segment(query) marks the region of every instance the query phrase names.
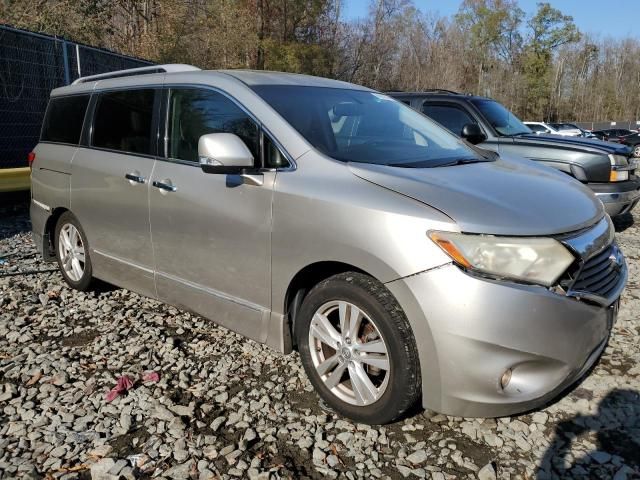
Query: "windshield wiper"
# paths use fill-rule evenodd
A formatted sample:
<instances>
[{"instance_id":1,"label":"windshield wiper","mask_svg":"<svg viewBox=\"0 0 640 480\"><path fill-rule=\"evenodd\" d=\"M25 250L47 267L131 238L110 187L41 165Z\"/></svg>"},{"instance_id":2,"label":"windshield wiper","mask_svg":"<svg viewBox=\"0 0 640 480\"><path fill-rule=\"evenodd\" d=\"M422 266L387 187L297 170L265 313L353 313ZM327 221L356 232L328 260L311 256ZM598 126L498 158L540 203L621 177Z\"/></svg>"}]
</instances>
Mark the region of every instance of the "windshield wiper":
<instances>
[{"instance_id":1,"label":"windshield wiper","mask_svg":"<svg viewBox=\"0 0 640 480\"><path fill-rule=\"evenodd\" d=\"M405 168L431 168L440 167L453 166L476 163L490 162L495 160L488 158L462 158L454 160L448 161L444 161L441 163L432 160L420 162L414 162L393 164L389 164L386 166Z\"/></svg>"},{"instance_id":2,"label":"windshield wiper","mask_svg":"<svg viewBox=\"0 0 640 480\"><path fill-rule=\"evenodd\" d=\"M441 164L437 165L438 166L452 166L469 164L476 163L488 162L493 161L493 160L486 158L478 159L480 158L461 158L463 159L454 160L454 161Z\"/></svg>"},{"instance_id":3,"label":"windshield wiper","mask_svg":"<svg viewBox=\"0 0 640 480\"><path fill-rule=\"evenodd\" d=\"M528 135L532 133L533 132L516 132L518 133L509 134L504 136L511 137L515 137L524 135Z\"/></svg>"}]
</instances>

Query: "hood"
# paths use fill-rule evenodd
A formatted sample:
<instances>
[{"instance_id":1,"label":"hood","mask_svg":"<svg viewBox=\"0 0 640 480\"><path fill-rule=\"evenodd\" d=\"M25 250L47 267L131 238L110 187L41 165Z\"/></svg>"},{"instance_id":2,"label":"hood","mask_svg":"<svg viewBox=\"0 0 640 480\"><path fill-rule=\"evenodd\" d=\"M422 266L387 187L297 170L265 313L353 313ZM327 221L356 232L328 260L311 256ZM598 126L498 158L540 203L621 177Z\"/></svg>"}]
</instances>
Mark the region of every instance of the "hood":
<instances>
[{"instance_id":1,"label":"hood","mask_svg":"<svg viewBox=\"0 0 640 480\"><path fill-rule=\"evenodd\" d=\"M543 146L547 146L550 148L562 148L595 153L614 154L618 154L628 156L631 152L627 146L617 143L607 142L597 139L593 139L581 137L577 137L554 135L544 135L528 134L518 136L513 138L515 144Z\"/></svg>"},{"instance_id":2,"label":"hood","mask_svg":"<svg viewBox=\"0 0 640 480\"><path fill-rule=\"evenodd\" d=\"M604 216L603 204L585 187L562 172L525 160L501 158L495 161L445 167L425 168L404 168L362 163L350 163L349 168L353 174L363 179L411 198L437 209L453 219L463 232L521 236L550 235L571 232L591 225Z\"/></svg>"}]
</instances>

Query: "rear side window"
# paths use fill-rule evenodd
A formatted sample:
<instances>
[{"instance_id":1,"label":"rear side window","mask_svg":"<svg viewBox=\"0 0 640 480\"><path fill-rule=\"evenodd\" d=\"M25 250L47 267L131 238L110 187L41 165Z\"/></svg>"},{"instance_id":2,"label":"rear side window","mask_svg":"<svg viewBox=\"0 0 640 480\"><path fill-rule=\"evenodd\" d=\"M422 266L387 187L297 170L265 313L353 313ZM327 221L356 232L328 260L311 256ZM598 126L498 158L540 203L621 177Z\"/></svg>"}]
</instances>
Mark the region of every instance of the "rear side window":
<instances>
[{"instance_id":1,"label":"rear side window","mask_svg":"<svg viewBox=\"0 0 640 480\"><path fill-rule=\"evenodd\" d=\"M74 95L76 96L58 97L52 98L49 103L43 125L41 139L43 141L73 144L78 144L80 139L85 114L89 100L89 95Z\"/></svg>"},{"instance_id":2,"label":"rear side window","mask_svg":"<svg viewBox=\"0 0 640 480\"><path fill-rule=\"evenodd\" d=\"M92 146L126 152L144 154L152 154L152 123L155 89L138 89L134 90L107 92L99 94L97 101L93 130Z\"/></svg>"},{"instance_id":3,"label":"rear side window","mask_svg":"<svg viewBox=\"0 0 640 480\"><path fill-rule=\"evenodd\" d=\"M259 158L259 127L246 113L227 97L215 91L191 88L192 89L172 89L170 96L170 106L168 132L169 142L168 157L198 163L198 143L201 136L210 133L233 133L242 139L253 155L255 160Z\"/></svg>"}]
</instances>

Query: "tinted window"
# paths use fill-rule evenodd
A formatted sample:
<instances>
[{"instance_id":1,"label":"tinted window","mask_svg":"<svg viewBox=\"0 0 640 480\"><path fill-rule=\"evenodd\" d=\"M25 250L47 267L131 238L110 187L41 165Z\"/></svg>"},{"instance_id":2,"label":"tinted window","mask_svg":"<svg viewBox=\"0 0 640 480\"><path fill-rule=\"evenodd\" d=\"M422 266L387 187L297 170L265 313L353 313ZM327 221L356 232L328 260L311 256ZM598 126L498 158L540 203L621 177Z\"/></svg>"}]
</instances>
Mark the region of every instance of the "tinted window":
<instances>
[{"instance_id":1,"label":"tinted window","mask_svg":"<svg viewBox=\"0 0 640 480\"><path fill-rule=\"evenodd\" d=\"M152 154L152 124L154 97L155 90L151 89L134 90L99 93L96 108L92 142L93 146L133 153Z\"/></svg>"},{"instance_id":2,"label":"tinted window","mask_svg":"<svg viewBox=\"0 0 640 480\"><path fill-rule=\"evenodd\" d=\"M423 112L430 117L452 132L457 135L461 135L463 127L468 124L477 124L469 114L460 108L454 106L436 105L431 105L425 104L423 107Z\"/></svg>"},{"instance_id":3,"label":"tinted window","mask_svg":"<svg viewBox=\"0 0 640 480\"><path fill-rule=\"evenodd\" d=\"M169 157L198 163L198 142L201 136L210 133L234 133L243 140L253 155L255 159L259 158L259 129L256 123L240 108L233 101L221 94L210 90L196 89L176 89L171 91L170 102L169 131Z\"/></svg>"},{"instance_id":4,"label":"tinted window","mask_svg":"<svg viewBox=\"0 0 640 480\"><path fill-rule=\"evenodd\" d=\"M79 143L81 133L85 114L89 100L89 95L79 95L73 96L52 98L49 103L43 125L41 140L55 142L75 144Z\"/></svg>"},{"instance_id":5,"label":"tinted window","mask_svg":"<svg viewBox=\"0 0 640 480\"><path fill-rule=\"evenodd\" d=\"M544 126L536 124L527 124L528 127L534 132L543 132L545 133L549 131L544 127Z\"/></svg>"},{"instance_id":6,"label":"tinted window","mask_svg":"<svg viewBox=\"0 0 640 480\"><path fill-rule=\"evenodd\" d=\"M379 164L421 168L455 163L459 160L482 160L480 156L455 136L437 124L409 107L382 94L364 90L318 87L267 85L259 85L252 88L317 150L340 161Z\"/></svg>"},{"instance_id":7,"label":"tinted window","mask_svg":"<svg viewBox=\"0 0 640 480\"><path fill-rule=\"evenodd\" d=\"M557 130L561 131L570 130L574 130L579 129L578 127L572 124L566 124L552 123L551 126Z\"/></svg>"},{"instance_id":8,"label":"tinted window","mask_svg":"<svg viewBox=\"0 0 640 480\"><path fill-rule=\"evenodd\" d=\"M285 168L290 166L288 160L284 156L276 144L266 135L264 135L263 145L264 147L264 164L265 168Z\"/></svg>"},{"instance_id":9,"label":"tinted window","mask_svg":"<svg viewBox=\"0 0 640 480\"><path fill-rule=\"evenodd\" d=\"M473 99L472 102L487 119L496 131L501 135L507 136L520 134L531 133L531 130L525 125L514 115L501 104L493 100L477 99Z\"/></svg>"}]
</instances>

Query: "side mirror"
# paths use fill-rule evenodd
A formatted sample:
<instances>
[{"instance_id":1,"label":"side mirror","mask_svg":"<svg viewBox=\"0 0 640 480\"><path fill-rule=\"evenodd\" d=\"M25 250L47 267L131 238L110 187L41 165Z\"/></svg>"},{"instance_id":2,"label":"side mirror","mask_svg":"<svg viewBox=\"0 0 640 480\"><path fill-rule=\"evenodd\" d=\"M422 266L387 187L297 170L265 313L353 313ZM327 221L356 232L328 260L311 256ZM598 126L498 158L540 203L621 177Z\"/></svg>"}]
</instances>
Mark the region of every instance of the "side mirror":
<instances>
[{"instance_id":1,"label":"side mirror","mask_svg":"<svg viewBox=\"0 0 640 480\"><path fill-rule=\"evenodd\" d=\"M470 143L475 145L480 143L484 141L487 137L482 131L479 125L474 123L470 123L463 126L461 134L461 137L468 141Z\"/></svg>"},{"instance_id":2,"label":"side mirror","mask_svg":"<svg viewBox=\"0 0 640 480\"><path fill-rule=\"evenodd\" d=\"M198 155L201 168L205 173L218 174L237 174L241 173L246 169L250 169L254 168L254 159L252 154L249 150L246 145L237 135L229 133L212 133L201 136L198 143Z\"/></svg>"}]
</instances>

